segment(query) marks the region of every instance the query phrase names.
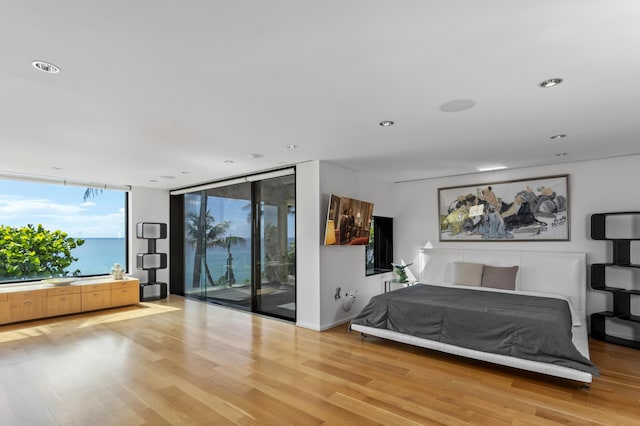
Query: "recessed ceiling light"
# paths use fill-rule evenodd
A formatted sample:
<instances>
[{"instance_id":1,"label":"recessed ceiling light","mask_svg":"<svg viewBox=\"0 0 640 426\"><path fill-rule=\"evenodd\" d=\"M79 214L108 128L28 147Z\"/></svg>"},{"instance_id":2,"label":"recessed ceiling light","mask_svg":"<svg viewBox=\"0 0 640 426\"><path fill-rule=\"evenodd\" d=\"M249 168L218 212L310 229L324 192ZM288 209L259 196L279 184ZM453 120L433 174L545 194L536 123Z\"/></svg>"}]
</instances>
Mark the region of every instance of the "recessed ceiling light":
<instances>
[{"instance_id":1,"label":"recessed ceiling light","mask_svg":"<svg viewBox=\"0 0 640 426\"><path fill-rule=\"evenodd\" d=\"M159 177L162 177L160 178L167 179L175 179L175 176L165 175Z\"/></svg>"},{"instance_id":2,"label":"recessed ceiling light","mask_svg":"<svg viewBox=\"0 0 640 426\"><path fill-rule=\"evenodd\" d=\"M564 80L560 78L551 78L553 79L548 79L543 81L538 85L543 88L548 88L553 87L559 84Z\"/></svg>"},{"instance_id":3,"label":"recessed ceiling light","mask_svg":"<svg viewBox=\"0 0 640 426\"><path fill-rule=\"evenodd\" d=\"M297 149L297 145L293 144L289 144L288 146L287 144L287 149Z\"/></svg>"},{"instance_id":4,"label":"recessed ceiling light","mask_svg":"<svg viewBox=\"0 0 640 426\"><path fill-rule=\"evenodd\" d=\"M41 71L52 74L55 74L60 72L59 68L53 64L47 62L41 61L36 61L32 62L32 64L35 68Z\"/></svg>"},{"instance_id":5,"label":"recessed ceiling light","mask_svg":"<svg viewBox=\"0 0 640 426\"><path fill-rule=\"evenodd\" d=\"M479 167L476 169L481 172L488 171L492 171L497 170L506 169L507 167L503 165L493 165L495 166Z\"/></svg>"},{"instance_id":6,"label":"recessed ceiling light","mask_svg":"<svg viewBox=\"0 0 640 426\"><path fill-rule=\"evenodd\" d=\"M235 162L232 160L224 160L224 163L228 164L232 164Z\"/></svg>"},{"instance_id":7,"label":"recessed ceiling light","mask_svg":"<svg viewBox=\"0 0 640 426\"><path fill-rule=\"evenodd\" d=\"M568 155L568 153L564 152L562 153L558 153L554 155L557 157L563 157Z\"/></svg>"},{"instance_id":8,"label":"recessed ceiling light","mask_svg":"<svg viewBox=\"0 0 640 426\"><path fill-rule=\"evenodd\" d=\"M395 124L394 121L388 120L384 120L380 122L379 121L379 125L383 127L389 127L394 125Z\"/></svg>"},{"instance_id":9,"label":"recessed ceiling light","mask_svg":"<svg viewBox=\"0 0 640 426\"><path fill-rule=\"evenodd\" d=\"M188 171L182 171L181 174L187 175L191 172Z\"/></svg>"},{"instance_id":10,"label":"recessed ceiling light","mask_svg":"<svg viewBox=\"0 0 640 426\"><path fill-rule=\"evenodd\" d=\"M149 182L154 183L156 183L158 181L154 179L150 179Z\"/></svg>"},{"instance_id":11,"label":"recessed ceiling light","mask_svg":"<svg viewBox=\"0 0 640 426\"><path fill-rule=\"evenodd\" d=\"M567 137L567 135L565 134L557 134L559 135L554 135L549 138L552 140L556 140L561 139Z\"/></svg>"},{"instance_id":12,"label":"recessed ceiling light","mask_svg":"<svg viewBox=\"0 0 640 426\"><path fill-rule=\"evenodd\" d=\"M262 158L263 156L263 154L255 153L251 153L253 154L249 154L248 157L251 158L255 159Z\"/></svg>"}]
</instances>

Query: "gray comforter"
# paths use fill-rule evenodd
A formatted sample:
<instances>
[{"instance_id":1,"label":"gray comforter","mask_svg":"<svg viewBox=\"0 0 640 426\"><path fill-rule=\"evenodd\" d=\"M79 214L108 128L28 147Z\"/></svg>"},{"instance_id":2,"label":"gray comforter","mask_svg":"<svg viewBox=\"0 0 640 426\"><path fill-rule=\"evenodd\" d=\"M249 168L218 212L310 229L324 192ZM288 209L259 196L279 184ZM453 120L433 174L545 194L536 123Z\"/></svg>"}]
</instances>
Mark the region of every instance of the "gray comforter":
<instances>
[{"instance_id":1,"label":"gray comforter","mask_svg":"<svg viewBox=\"0 0 640 426\"><path fill-rule=\"evenodd\" d=\"M575 348L572 342L572 322L568 302L560 299L483 291L419 284L373 297L364 309L351 323L389 330L470 349L562 366L599 375L597 368Z\"/></svg>"}]
</instances>

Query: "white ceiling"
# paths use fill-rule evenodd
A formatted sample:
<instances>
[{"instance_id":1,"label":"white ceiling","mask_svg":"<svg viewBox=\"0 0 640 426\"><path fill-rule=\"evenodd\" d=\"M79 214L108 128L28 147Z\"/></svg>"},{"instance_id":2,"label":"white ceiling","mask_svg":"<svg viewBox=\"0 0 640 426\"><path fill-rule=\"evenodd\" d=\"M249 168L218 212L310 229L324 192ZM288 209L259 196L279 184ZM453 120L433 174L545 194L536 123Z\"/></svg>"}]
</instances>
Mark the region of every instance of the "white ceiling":
<instances>
[{"instance_id":1,"label":"white ceiling","mask_svg":"<svg viewBox=\"0 0 640 426\"><path fill-rule=\"evenodd\" d=\"M312 160L325 160L393 182L476 172L478 167L500 164L513 168L576 161L640 153L640 83L640 0L563 0L559 1L467 0L356 0L99 1L2 0L0 11L0 171L96 182L162 188L174 188ZM460 98L476 101L474 108L459 112L441 112L440 105ZM31 67L33 60L49 61L62 69L60 74L48 75ZM556 76L565 80L558 87L543 89L537 83ZM393 127L379 127L380 120L395 120ZM568 137L553 142L549 137L564 133Z\"/></svg>"}]
</instances>

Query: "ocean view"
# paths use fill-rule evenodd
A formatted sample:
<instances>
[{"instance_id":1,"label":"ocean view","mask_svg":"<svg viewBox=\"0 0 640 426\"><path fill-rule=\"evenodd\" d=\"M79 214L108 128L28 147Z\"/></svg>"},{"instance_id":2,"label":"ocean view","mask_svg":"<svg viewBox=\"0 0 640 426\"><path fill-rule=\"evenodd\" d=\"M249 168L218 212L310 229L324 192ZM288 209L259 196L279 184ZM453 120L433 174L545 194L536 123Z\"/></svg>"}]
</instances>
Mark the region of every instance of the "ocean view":
<instances>
[{"instance_id":1,"label":"ocean view","mask_svg":"<svg viewBox=\"0 0 640 426\"><path fill-rule=\"evenodd\" d=\"M80 275L88 275L109 274L115 262L125 266L126 264L126 239L122 238L83 238L85 243L72 251L72 256L79 259L68 267L69 274L71 274L76 270L80 270Z\"/></svg>"},{"instance_id":2,"label":"ocean view","mask_svg":"<svg viewBox=\"0 0 640 426\"><path fill-rule=\"evenodd\" d=\"M233 271L237 283L250 282L251 274L251 251L250 242L248 241L246 246L232 245L231 249L231 253L233 257ZM220 277L224 275L226 271L227 254L226 249L219 247L213 247L207 249L206 257L209 270L214 281L218 281ZM192 277L194 266L194 259L195 249L192 245L185 247L185 276Z\"/></svg>"},{"instance_id":3,"label":"ocean view","mask_svg":"<svg viewBox=\"0 0 640 426\"><path fill-rule=\"evenodd\" d=\"M73 250L71 254L79 260L73 263L67 268L71 275L76 269L80 270L80 275L86 275L109 274L115 262L126 265L126 240L122 238L86 238L83 245ZM233 258L233 270L237 283L249 282L251 277L251 250L250 241L245 245L232 245L231 250ZM214 280L218 281L226 272L227 253L225 249L220 247L207 248L207 262L209 266L209 270ZM193 259L195 250L194 246L186 246L185 251L185 273L189 278L193 272ZM129 273L136 270L135 263L129 266ZM293 242L294 238L290 238L289 245Z\"/></svg>"},{"instance_id":4,"label":"ocean view","mask_svg":"<svg viewBox=\"0 0 640 426\"><path fill-rule=\"evenodd\" d=\"M72 251L72 255L79 260L72 263L68 269L71 275L76 269L80 270L80 275L109 274L115 262L126 265L126 240L122 238L85 238L85 243ZM246 246L232 246L231 250L233 257L233 269L237 282L249 281L251 274L251 262L250 243ZM207 262L213 278L217 281L219 277L225 274L226 269L227 253L225 249L219 247L207 248ZM186 263L185 268L188 275L192 274L193 268L193 254L195 249L189 245L186 249L186 258L191 260ZM135 264L129 265L129 274L136 269Z\"/></svg>"}]
</instances>

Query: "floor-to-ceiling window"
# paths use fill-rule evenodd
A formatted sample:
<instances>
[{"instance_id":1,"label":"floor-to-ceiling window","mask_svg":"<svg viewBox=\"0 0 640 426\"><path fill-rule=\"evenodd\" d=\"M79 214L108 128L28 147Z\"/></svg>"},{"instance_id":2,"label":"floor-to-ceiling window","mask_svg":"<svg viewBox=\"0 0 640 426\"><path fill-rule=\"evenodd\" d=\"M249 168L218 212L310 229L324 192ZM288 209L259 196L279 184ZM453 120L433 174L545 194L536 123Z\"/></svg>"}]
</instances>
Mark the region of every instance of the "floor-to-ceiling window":
<instances>
[{"instance_id":1,"label":"floor-to-ceiling window","mask_svg":"<svg viewBox=\"0 0 640 426\"><path fill-rule=\"evenodd\" d=\"M171 205L172 235L171 274L172 292L201 300L286 319L295 320L296 309L295 300L295 176L292 169L282 170L173 192Z\"/></svg>"},{"instance_id":2,"label":"floor-to-ceiling window","mask_svg":"<svg viewBox=\"0 0 640 426\"><path fill-rule=\"evenodd\" d=\"M79 277L109 274L116 262L127 270L127 193L128 187L110 187L106 185L96 188L82 183L41 178L18 177L0 179L0 284L48 279L71 280Z\"/></svg>"}]
</instances>

